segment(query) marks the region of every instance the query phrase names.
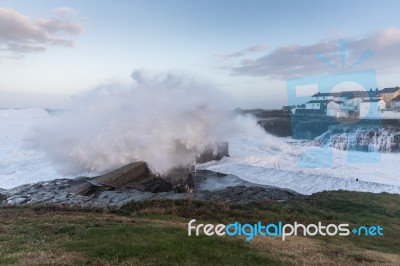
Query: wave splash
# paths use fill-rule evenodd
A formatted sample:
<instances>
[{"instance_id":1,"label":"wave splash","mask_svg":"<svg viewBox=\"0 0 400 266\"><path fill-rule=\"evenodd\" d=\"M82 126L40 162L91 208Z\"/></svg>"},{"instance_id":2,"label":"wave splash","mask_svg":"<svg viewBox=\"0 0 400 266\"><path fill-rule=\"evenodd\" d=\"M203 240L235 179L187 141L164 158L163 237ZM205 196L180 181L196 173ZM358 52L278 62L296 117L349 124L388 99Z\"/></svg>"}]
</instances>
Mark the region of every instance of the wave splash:
<instances>
[{"instance_id":1,"label":"wave splash","mask_svg":"<svg viewBox=\"0 0 400 266\"><path fill-rule=\"evenodd\" d=\"M369 152L400 152L400 130L396 127L390 127L356 126L336 125L329 128L329 130L320 136L314 139L314 144L323 147L332 147L339 150L347 150Z\"/></svg>"},{"instance_id":2,"label":"wave splash","mask_svg":"<svg viewBox=\"0 0 400 266\"><path fill-rule=\"evenodd\" d=\"M233 107L226 96L209 86L169 74L156 77L146 77L139 72L135 72L132 76L137 85L128 88L114 87L103 87L89 93L77 99L73 110L55 115L42 124L36 126L30 138L31 147L45 152L50 159L55 162L61 173L70 174L77 174L83 171L101 173L135 161L146 161L153 172L160 174L165 173L175 166L188 164L193 161L195 157L211 144L224 139L227 136L243 130L249 131L248 125L242 127L240 119L236 119L231 111ZM250 123L257 128L256 121Z\"/></svg>"}]
</instances>

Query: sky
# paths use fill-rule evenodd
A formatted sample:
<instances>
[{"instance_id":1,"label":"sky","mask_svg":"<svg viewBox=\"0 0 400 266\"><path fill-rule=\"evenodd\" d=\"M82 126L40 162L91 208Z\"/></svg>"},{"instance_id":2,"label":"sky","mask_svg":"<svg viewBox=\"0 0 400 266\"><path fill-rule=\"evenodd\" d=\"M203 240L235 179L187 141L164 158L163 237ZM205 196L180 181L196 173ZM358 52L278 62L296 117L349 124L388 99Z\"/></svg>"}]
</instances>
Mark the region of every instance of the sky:
<instances>
[{"instance_id":1,"label":"sky","mask_svg":"<svg viewBox=\"0 0 400 266\"><path fill-rule=\"evenodd\" d=\"M278 108L287 104L286 83L288 79L331 74L343 71L374 69L377 75L378 86L383 88L400 85L400 21L398 17L400 1L342 1L319 1L315 0L291 1L254 1L225 0L211 1L158 0L146 1L123 0L115 1L72 0L10 1L0 0L0 108L46 107L51 108L62 108L75 96L100 86L112 84L126 86L132 84L131 73L138 70L148 73L169 72L192 76L217 88L236 100L239 108ZM342 65L338 44L342 40L347 40L347 60ZM323 54L338 67L334 68L316 59L316 54ZM373 55L356 66L350 67L366 50Z\"/></svg>"}]
</instances>

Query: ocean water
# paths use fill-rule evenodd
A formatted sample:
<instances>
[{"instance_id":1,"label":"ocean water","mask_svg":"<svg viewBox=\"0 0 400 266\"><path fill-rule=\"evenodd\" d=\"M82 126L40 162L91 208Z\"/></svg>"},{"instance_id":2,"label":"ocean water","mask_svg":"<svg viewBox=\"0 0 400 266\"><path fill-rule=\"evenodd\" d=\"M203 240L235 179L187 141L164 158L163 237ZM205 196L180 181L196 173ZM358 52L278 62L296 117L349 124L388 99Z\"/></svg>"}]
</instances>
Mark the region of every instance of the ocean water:
<instances>
[{"instance_id":1,"label":"ocean water","mask_svg":"<svg viewBox=\"0 0 400 266\"><path fill-rule=\"evenodd\" d=\"M10 109L0 109L0 188L10 188L24 184L55 179L64 177L69 178L73 176L64 176L60 175L52 163L43 152L28 148L30 144L25 140L34 124L49 118L49 113L43 109L22 109L18 110Z\"/></svg>"},{"instance_id":2,"label":"ocean water","mask_svg":"<svg viewBox=\"0 0 400 266\"><path fill-rule=\"evenodd\" d=\"M369 161L365 159L366 153L351 151L344 151L314 146L307 142L295 141L289 138L279 138L259 130L258 134L235 134L228 138L229 143L230 157L217 162L212 162L200 165L199 168L235 175L246 181L289 189L305 194L309 194L326 190L337 190L341 189L359 191L400 193L400 178L399 171L400 153L380 153ZM42 152L30 147L27 136L34 125L49 118L52 114L43 109L23 109L19 110L7 109L0 109L0 188L9 188L24 184L60 178L72 178L77 176L61 174L51 160ZM94 175L99 174L86 172L81 175Z\"/></svg>"},{"instance_id":3,"label":"ocean water","mask_svg":"<svg viewBox=\"0 0 400 266\"><path fill-rule=\"evenodd\" d=\"M326 190L346 190L372 192L384 192L400 194L400 182L399 167L400 153L372 153L338 150L330 148L317 147L310 142L295 141L289 138L280 138L264 132L263 135L254 137L245 135L229 139L230 157L224 158L220 161L203 164L199 168L236 175L245 180L250 182L290 189L305 194L310 194Z\"/></svg>"}]
</instances>

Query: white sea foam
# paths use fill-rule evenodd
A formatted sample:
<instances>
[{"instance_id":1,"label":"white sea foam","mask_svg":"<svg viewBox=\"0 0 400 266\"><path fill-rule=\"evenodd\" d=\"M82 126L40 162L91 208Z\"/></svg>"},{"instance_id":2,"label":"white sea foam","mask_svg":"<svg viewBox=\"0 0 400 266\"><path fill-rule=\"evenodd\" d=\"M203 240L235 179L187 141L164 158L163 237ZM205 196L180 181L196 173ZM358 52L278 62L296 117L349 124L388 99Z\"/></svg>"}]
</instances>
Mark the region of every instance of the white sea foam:
<instances>
[{"instance_id":1,"label":"white sea foam","mask_svg":"<svg viewBox=\"0 0 400 266\"><path fill-rule=\"evenodd\" d=\"M230 144L230 157L218 162L214 162L202 165L200 168L212 170L236 175L245 180L256 183L291 189L301 193L308 194L325 190L336 190L340 189L360 191L400 193L400 178L398 174L400 154L392 153L381 153L379 158L372 163L348 163L348 158L356 159L364 157L366 153L321 148L298 142L294 142L289 138L279 138L266 133L258 126L252 118L237 116L229 125L235 129L234 134L227 134L226 137ZM9 188L23 184L59 178L71 178L81 174L94 175L96 171L73 174L66 174L60 171L49 156L44 152L34 148L31 144L26 142L27 136L31 135L32 129L35 125L52 121L54 116L63 118L63 114L51 115L43 109L28 109L18 110L6 109L0 111L0 187ZM317 161L323 164L325 162L328 167L324 168L303 168L298 159L305 154L304 158L310 162Z\"/></svg>"},{"instance_id":2,"label":"white sea foam","mask_svg":"<svg viewBox=\"0 0 400 266\"><path fill-rule=\"evenodd\" d=\"M28 183L55 179L60 177L60 175L53 166L51 161L47 159L44 153L36 150L26 148L25 138L29 132L33 123L49 119L49 113L42 109L0 109L0 187L5 188L9 188Z\"/></svg>"},{"instance_id":3,"label":"white sea foam","mask_svg":"<svg viewBox=\"0 0 400 266\"><path fill-rule=\"evenodd\" d=\"M231 158L225 158L221 161L204 164L200 168L236 175L245 180L255 183L286 188L305 194L310 194L325 190L346 190L379 192L400 193L400 178L398 174L400 154L396 153L380 153L376 154L352 151L342 151L329 148L318 147L294 142L287 138L281 138L262 132L259 136L243 135L229 139ZM311 167L313 162L316 167Z\"/></svg>"}]
</instances>

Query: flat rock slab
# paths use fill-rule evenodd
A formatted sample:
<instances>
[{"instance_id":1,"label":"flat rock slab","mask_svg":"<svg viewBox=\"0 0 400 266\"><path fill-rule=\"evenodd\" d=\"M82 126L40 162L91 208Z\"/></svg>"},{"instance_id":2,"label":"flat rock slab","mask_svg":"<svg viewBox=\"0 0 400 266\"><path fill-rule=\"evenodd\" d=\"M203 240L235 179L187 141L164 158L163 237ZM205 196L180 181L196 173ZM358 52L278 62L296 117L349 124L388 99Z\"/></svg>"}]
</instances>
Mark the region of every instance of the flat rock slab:
<instances>
[{"instance_id":1,"label":"flat rock slab","mask_svg":"<svg viewBox=\"0 0 400 266\"><path fill-rule=\"evenodd\" d=\"M87 195L93 192L99 187L106 187L115 189L119 189L129 184L135 183L139 183L149 178L150 172L145 162L134 162L110 172L100 176L86 180L86 181L71 188L71 192L81 195Z\"/></svg>"}]
</instances>

